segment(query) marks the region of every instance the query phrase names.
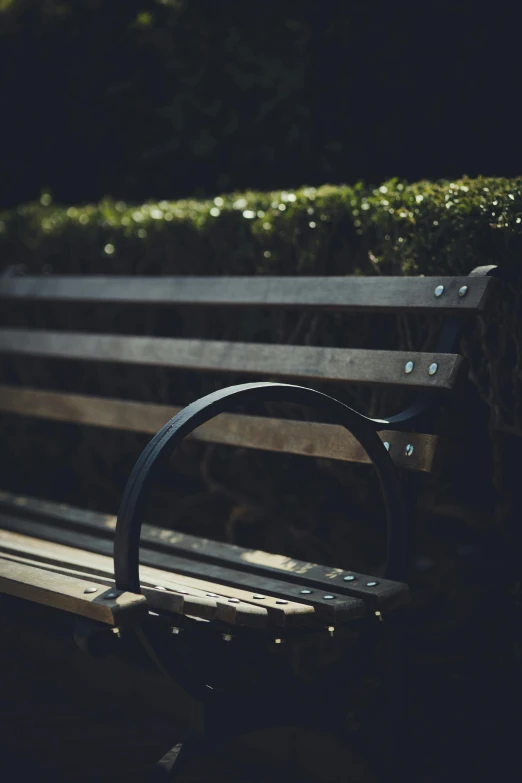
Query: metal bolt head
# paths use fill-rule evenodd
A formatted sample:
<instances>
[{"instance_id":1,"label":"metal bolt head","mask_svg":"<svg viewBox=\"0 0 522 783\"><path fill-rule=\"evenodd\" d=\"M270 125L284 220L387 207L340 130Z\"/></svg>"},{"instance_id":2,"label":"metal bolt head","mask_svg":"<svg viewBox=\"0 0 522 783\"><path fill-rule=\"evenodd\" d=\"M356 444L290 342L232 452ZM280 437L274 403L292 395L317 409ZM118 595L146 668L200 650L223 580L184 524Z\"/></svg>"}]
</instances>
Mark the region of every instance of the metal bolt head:
<instances>
[{"instance_id":1,"label":"metal bolt head","mask_svg":"<svg viewBox=\"0 0 522 783\"><path fill-rule=\"evenodd\" d=\"M288 603L288 601L284 600L278 600L277 599L276 604L285 605L289 604Z\"/></svg>"},{"instance_id":2,"label":"metal bolt head","mask_svg":"<svg viewBox=\"0 0 522 783\"><path fill-rule=\"evenodd\" d=\"M411 457L414 451L414 446L411 444L407 444L405 448L405 455L409 457L410 455Z\"/></svg>"},{"instance_id":3,"label":"metal bolt head","mask_svg":"<svg viewBox=\"0 0 522 783\"><path fill-rule=\"evenodd\" d=\"M438 369L438 365L436 362L432 362L434 363L431 363L428 369L428 374L431 376L435 375Z\"/></svg>"},{"instance_id":4,"label":"metal bolt head","mask_svg":"<svg viewBox=\"0 0 522 783\"><path fill-rule=\"evenodd\" d=\"M370 581L366 583L367 588L368 587L374 587L378 585L379 584L378 581Z\"/></svg>"},{"instance_id":5,"label":"metal bolt head","mask_svg":"<svg viewBox=\"0 0 522 783\"><path fill-rule=\"evenodd\" d=\"M227 602L234 603L240 603L240 600L236 598L231 598L227 600L229 601Z\"/></svg>"},{"instance_id":6,"label":"metal bolt head","mask_svg":"<svg viewBox=\"0 0 522 783\"><path fill-rule=\"evenodd\" d=\"M461 298L465 296L468 292L468 287L469 286L465 285L460 288L458 293Z\"/></svg>"},{"instance_id":7,"label":"metal bolt head","mask_svg":"<svg viewBox=\"0 0 522 783\"><path fill-rule=\"evenodd\" d=\"M390 449L390 443L386 441L384 441L383 444L386 450L389 451Z\"/></svg>"},{"instance_id":8,"label":"metal bolt head","mask_svg":"<svg viewBox=\"0 0 522 783\"><path fill-rule=\"evenodd\" d=\"M212 592L210 593L206 593L207 597L219 597L218 594L212 593Z\"/></svg>"},{"instance_id":9,"label":"metal bolt head","mask_svg":"<svg viewBox=\"0 0 522 783\"><path fill-rule=\"evenodd\" d=\"M335 597L336 596L329 594L327 594L323 596L324 600L333 600Z\"/></svg>"},{"instance_id":10,"label":"metal bolt head","mask_svg":"<svg viewBox=\"0 0 522 783\"><path fill-rule=\"evenodd\" d=\"M85 594L91 594L97 592L97 588L95 587L87 587L84 591Z\"/></svg>"},{"instance_id":11,"label":"metal bolt head","mask_svg":"<svg viewBox=\"0 0 522 783\"><path fill-rule=\"evenodd\" d=\"M414 363L413 361L409 361L405 363L404 371L406 374L410 374L413 371L414 367Z\"/></svg>"},{"instance_id":12,"label":"metal bolt head","mask_svg":"<svg viewBox=\"0 0 522 783\"><path fill-rule=\"evenodd\" d=\"M439 297L443 295L445 289L443 285L439 285L435 288L434 292L434 296Z\"/></svg>"},{"instance_id":13,"label":"metal bolt head","mask_svg":"<svg viewBox=\"0 0 522 783\"><path fill-rule=\"evenodd\" d=\"M120 594L117 592L110 592L103 597L106 599L112 599L117 598Z\"/></svg>"},{"instance_id":14,"label":"metal bolt head","mask_svg":"<svg viewBox=\"0 0 522 783\"><path fill-rule=\"evenodd\" d=\"M343 580L347 582L355 581L356 579L357 578L353 575L347 575L343 577Z\"/></svg>"},{"instance_id":15,"label":"metal bolt head","mask_svg":"<svg viewBox=\"0 0 522 783\"><path fill-rule=\"evenodd\" d=\"M155 587L154 585L154 589L160 590L162 591L166 591L166 589L165 587L160 585L156 585Z\"/></svg>"},{"instance_id":16,"label":"metal bolt head","mask_svg":"<svg viewBox=\"0 0 522 783\"><path fill-rule=\"evenodd\" d=\"M312 593L313 591L309 589L304 589L300 591L300 594L307 595L313 594Z\"/></svg>"},{"instance_id":17,"label":"metal bolt head","mask_svg":"<svg viewBox=\"0 0 522 783\"><path fill-rule=\"evenodd\" d=\"M264 595L260 595L256 594L257 595L253 595L253 599L258 600L264 600L266 597Z\"/></svg>"}]
</instances>

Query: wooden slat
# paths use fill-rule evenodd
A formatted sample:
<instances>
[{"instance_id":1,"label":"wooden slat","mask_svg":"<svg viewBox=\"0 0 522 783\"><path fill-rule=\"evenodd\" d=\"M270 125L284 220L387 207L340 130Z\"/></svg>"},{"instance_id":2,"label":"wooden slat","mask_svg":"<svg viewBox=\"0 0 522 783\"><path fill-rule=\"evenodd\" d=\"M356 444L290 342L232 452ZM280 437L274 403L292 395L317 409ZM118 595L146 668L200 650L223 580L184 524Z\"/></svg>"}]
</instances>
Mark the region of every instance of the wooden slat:
<instances>
[{"instance_id":1,"label":"wooden slat","mask_svg":"<svg viewBox=\"0 0 522 783\"><path fill-rule=\"evenodd\" d=\"M142 565L140 569L141 589L151 607L162 611L196 617L209 620L214 619L231 624L259 628L271 624L281 627L302 627L316 624L314 609L305 602L290 601L286 604L278 604L276 598L263 594L254 600L251 592L197 578L193 578ZM42 566L67 570L77 577L83 572L83 578L92 578L113 585L113 560L109 556L6 530L0 530L0 549L6 557L13 556L30 558L40 562Z\"/></svg>"},{"instance_id":2,"label":"wooden slat","mask_svg":"<svg viewBox=\"0 0 522 783\"><path fill-rule=\"evenodd\" d=\"M91 582L94 577L98 584L114 588L114 580L107 576L94 575L87 570L74 569L55 562L51 563L35 558L26 557L8 552L1 552L1 558L20 563L51 572L74 577L78 579ZM147 599L148 606L152 609L172 614L189 614L183 595L169 590L141 585L141 594ZM215 619L216 613L216 602L208 597L204 603L207 610L204 614L204 619ZM201 611L197 611L193 616L202 617ZM32 539L38 542L40 548L42 543L39 539ZM23 545L21 551L25 551ZM182 610L185 604L185 611Z\"/></svg>"},{"instance_id":3,"label":"wooden slat","mask_svg":"<svg viewBox=\"0 0 522 783\"><path fill-rule=\"evenodd\" d=\"M484 308L492 283L491 279L459 277L211 277L98 277L91 276L47 277L7 277L0 280L0 298L61 301L115 302L181 305L253 306L363 311L368 310L395 311L449 311L457 309L469 312L480 311ZM469 288L465 297L459 297L458 291L464 284ZM439 298L434 294L436 287L444 285L444 292Z\"/></svg>"},{"instance_id":4,"label":"wooden slat","mask_svg":"<svg viewBox=\"0 0 522 783\"><path fill-rule=\"evenodd\" d=\"M0 558L0 592L82 616L111 625L121 625L138 622L146 616L146 600L144 596L123 592L114 595L114 590L94 580L85 580L62 574L47 572L21 563L17 563Z\"/></svg>"},{"instance_id":5,"label":"wooden slat","mask_svg":"<svg viewBox=\"0 0 522 783\"><path fill-rule=\"evenodd\" d=\"M316 591L341 593L364 599L377 609L389 608L408 600L408 591L405 585L378 577L378 584L368 587L367 583L376 581L374 577L340 569L294 560L285 556L243 548L238 546L206 539L155 526L144 524L141 531L141 542L148 547L153 546L167 552L170 557L180 557L183 561L179 567L185 570L187 557L194 561L193 567L204 571L207 567L213 566L237 569L262 576L267 574L279 580L298 581L302 587L312 586ZM8 514L18 511L28 517L56 523L67 524L68 531L85 530L89 533L113 537L116 526L116 517L47 501L10 495L2 492L0 496L0 521L3 509ZM356 576L354 580L344 581L345 575Z\"/></svg>"},{"instance_id":6,"label":"wooden slat","mask_svg":"<svg viewBox=\"0 0 522 783\"><path fill-rule=\"evenodd\" d=\"M111 335L14 329L0 329L0 352L68 359L105 361L115 363L149 365L203 371L230 372L249 375L292 378L326 382L331 381L445 390L453 389L463 357L452 354L445 354L286 345L255 344L235 342ZM405 374L404 367L409 360L415 362L413 371ZM438 364L438 371L431 376L427 371L433 362Z\"/></svg>"},{"instance_id":7,"label":"wooden slat","mask_svg":"<svg viewBox=\"0 0 522 783\"><path fill-rule=\"evenodd\" d=\"M198 440L234 446L369 464L369 458L358 442L344 427L321 423L236 414L222 414L194 431L192 437ZM162 405L91 396L4 386L0 386L0 411L8 413L144 433L153 435L182 408ZM403 468L428 472L432 469L439 436L388 431L380 434L381 439L390 444L389 453L397 465ZM413 445L413 452L408 456L406 449L407 444Z\"/></svg>"},{"instance_id":8,"label":"wooden slat","mask_svg":"<svg viewBox=\"0 0 522 783\"><path fill-rule=\"evenodd\" d=\"M342 622L364 616L365 610L363 602L355 598L338 596L335 601L325 600L320 593L302 596L301 591L303 587L298 576L293 584L269 577L263 577L216 565L198 562L190 559L141 547L140 556L140 564L175 573L177 579L181 576L209 580L218 584L247 591L252 595L265 594L285 601L298 603L303 599L308 606L312 606L319 617L328 622ZM17 533L112 557L113 542L103 537L68 528L63 528L21 516L17 517L0 513L0 528ZM0 532L1 547L5 547L4 533ZM222 587L219 593L224 593L226 588Z\"/></svg>"}]
</instances>

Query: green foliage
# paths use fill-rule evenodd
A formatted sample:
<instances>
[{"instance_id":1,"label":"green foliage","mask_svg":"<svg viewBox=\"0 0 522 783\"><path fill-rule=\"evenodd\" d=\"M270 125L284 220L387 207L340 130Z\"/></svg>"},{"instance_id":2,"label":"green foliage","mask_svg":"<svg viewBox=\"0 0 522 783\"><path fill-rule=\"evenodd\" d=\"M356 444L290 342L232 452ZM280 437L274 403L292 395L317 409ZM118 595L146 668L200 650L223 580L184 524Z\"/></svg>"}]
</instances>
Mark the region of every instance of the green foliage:
<instances>
[{"instance_id":1,"label":"green foliage","mask_svg":"<svg viewBox=\"0 0 522 783\"><path fill-rule=\"evenodd\" d=\"M522 179L465 178L454 182L421 182L409 185L395 179L371 189L364 185L307 187L292 191L232 193L209 200L164 201L133 205L107 199L95 205L65 207L53 204L50 194L43 193L39 202L0 214L0 246L3 258L15 260L37 273L44 264L52 264L55 272L161 273L228 274L467 274L474 266L492 263L503 265L518 264L522 243Z\"/></svg>"}]
</instances>

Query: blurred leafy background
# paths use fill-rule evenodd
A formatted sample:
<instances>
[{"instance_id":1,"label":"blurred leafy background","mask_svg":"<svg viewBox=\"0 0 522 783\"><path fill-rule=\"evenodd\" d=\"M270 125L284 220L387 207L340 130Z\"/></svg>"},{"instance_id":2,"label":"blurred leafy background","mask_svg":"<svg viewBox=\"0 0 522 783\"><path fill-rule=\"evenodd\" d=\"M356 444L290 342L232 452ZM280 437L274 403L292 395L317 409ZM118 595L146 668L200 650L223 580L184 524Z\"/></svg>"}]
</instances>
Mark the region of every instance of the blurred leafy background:
<instances>
[{"instance_id":1,"label":"blurred leafy background","mask_svg":"<svg viewBox=\"0 0 522 783\"><path fill-rule=\"evenodd\" d=\"M97 201L105 195L132 200L211 196L231 190L291 188L364 179L375 184L396 175L410 180L483 174L508 176L520 173L521 147L518 140L515 103L521 56L517 28L509 14L493 14L488 7L459 0L395 4L372 0L269 0L254 5L243 0L79 0L0 0L0 93L2 105L3 152L1 156L0 205L5 207L37 198L44 187L61 203Z\"/></svg>"}]
</instances>

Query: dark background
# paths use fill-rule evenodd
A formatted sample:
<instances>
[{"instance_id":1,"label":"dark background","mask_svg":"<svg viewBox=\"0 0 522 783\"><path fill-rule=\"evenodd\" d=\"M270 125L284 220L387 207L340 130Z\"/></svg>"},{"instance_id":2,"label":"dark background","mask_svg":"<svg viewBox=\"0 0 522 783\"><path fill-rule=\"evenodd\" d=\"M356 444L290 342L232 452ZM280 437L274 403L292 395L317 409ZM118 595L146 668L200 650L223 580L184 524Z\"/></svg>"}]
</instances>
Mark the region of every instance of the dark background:
<instances>
[{"instance_id":1,"label":"dark background","mask_svg":"<svg viewBox=\"0 0 522 783\"><path fill-rule=\"evenodd\" d=\"M106 195L136 201L166 198L200 197L237 189L266 189L364 180L374 184L394 175L411 180L469 175L514 176L522 170L517 118L520 75L519 29L514 14L485 5L462 2L385 3L374 0L289 0L252 3L241 0L81 0L2 0L0 18L0 88L3 141L0 156L0 206L7 207L39 197L43 188L63 203L95 201Z\"/></svg>"}]
</instances>

